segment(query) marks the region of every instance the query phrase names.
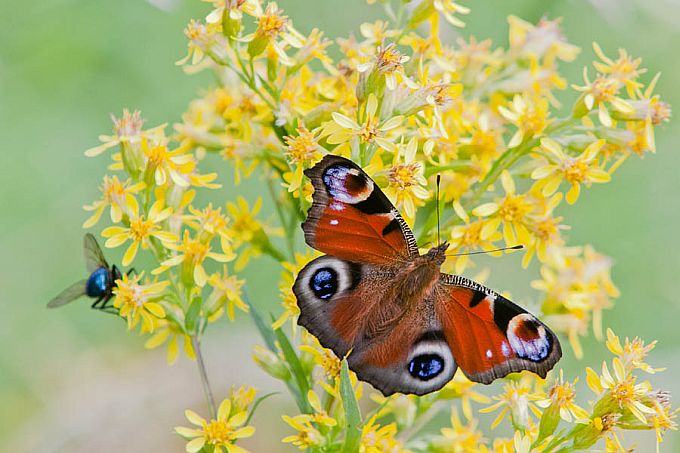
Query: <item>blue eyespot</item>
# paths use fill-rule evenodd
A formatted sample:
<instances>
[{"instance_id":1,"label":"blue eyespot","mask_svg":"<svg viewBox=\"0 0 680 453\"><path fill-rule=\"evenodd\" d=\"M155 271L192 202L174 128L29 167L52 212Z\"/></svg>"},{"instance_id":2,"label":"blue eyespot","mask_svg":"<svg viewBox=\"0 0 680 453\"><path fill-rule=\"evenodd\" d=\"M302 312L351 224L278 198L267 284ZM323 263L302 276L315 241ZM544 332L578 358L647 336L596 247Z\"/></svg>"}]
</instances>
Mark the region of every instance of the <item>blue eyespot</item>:
<instances>
[{"instance_id":1,"label":"blue eyespot","mask_svg":"<svg viewBox=\"0 0 680 453\"><path fill-rule=\"evenodd\" d=\"M433 354L423 354L416 357L409 362L408 367L409 372L414 378L426 381L435 377L441 373L444 369L444 360L439 355Z\"/></svg>"},{"instance_id":2,"label":"blue eyespot","mask_svg":"<svg viewBox=\"0 0 680 453\"><path fill-rule=\"evenodd\" d=\"M310 286L317 298L324 299L329 299L337 292L338 284L337 273L331 268L323 268L316 271L310 282Z\"/></svg>"}]
</instances>

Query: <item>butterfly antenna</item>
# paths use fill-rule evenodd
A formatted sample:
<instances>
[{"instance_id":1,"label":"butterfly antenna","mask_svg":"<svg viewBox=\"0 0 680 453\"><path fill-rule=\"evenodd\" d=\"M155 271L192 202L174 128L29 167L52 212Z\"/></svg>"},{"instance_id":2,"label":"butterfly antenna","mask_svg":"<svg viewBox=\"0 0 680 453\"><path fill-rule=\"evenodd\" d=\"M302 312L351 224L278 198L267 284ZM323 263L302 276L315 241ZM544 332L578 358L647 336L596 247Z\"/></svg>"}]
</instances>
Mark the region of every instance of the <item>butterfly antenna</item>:
<instances>
[{"instance_id":1,"label":"butterfly antenna","mask_svg":"<svg viewBox=\"0 0 680 453\"><path fill-rule=\"evenodd\" d=\"M525 245L514 245L516 246L499 248L497 249L480 251L463 253L451 254L446 254L446 256L458 256L473 255L491 253L508 250L516 250L523 249Z\"/></svg>"},{"instance_id":2,"label":"butterfly antenna","mask_svg":"<svg viewBox=\"0 0 680 453\"><path fill-rule=\"evenodd\" d=\"M437 173L436 186L436 205L437 227L437 246L441 245L440 236L440 218L439 205L440 191L440 187L441 175Z\"/></svg>"}]
</instances>

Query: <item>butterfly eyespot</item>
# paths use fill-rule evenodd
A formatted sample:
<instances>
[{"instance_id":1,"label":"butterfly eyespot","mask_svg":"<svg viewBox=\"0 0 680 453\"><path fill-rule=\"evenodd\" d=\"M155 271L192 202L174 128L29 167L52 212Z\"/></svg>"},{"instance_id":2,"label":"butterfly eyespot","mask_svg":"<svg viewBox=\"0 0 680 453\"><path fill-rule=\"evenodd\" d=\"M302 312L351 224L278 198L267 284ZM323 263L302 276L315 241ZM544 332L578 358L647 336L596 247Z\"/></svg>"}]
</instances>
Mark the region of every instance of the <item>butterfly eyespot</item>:
<instances>
[{"instance_id":1,"label":"butterfly eyespot","mask_svg":"<svg viewBox=\"0 0 680 453\"><path fill-rule=\"evenodd\" d=\"M358 170L342 165L332 165L327 168L323 174L323 182L329 194L335 199L343 203L356 204L367 199L371 194L373 190L373 182L365 178Z\"/></svg>"},{"instance_id":2,"label":"butterfly eyespot","mask_svg":"<svg viewBox=\"0 0 680 453\"><path fill-rule=\"evenodd\" d=\"M547 334L544 326L530 314L526 313L514 316L508 324L507 335L511 347L519 357L535 362L539 362L543 360L550 354L551 346L550 338Z\"/></svg>"},{"instance_id":3,"label":"butterfly eyespot","mask_svg":"<svg viewBox=\"0 0 680 453\"><path fill-rule=\"evenodd\" d=\"M330 267L318 269L310 280L310 285L311 289L315 295L317 297L325 300L330 298L338 291L338 277L336 271Z\"/></svg>"},{"instance_id":4,"label":"butterfly eyespot","mask_svg":"<svg viewBox=\"0 0 680 453\"><path fill-rule=\"evenodd\" d=\"M445 366L444 360L439 355L433 354L424 354L414 357L408 364L408 370L411 376L417 379L425 381L432 379L439 375L444 370Z\"/></svg>"}]
</instances>

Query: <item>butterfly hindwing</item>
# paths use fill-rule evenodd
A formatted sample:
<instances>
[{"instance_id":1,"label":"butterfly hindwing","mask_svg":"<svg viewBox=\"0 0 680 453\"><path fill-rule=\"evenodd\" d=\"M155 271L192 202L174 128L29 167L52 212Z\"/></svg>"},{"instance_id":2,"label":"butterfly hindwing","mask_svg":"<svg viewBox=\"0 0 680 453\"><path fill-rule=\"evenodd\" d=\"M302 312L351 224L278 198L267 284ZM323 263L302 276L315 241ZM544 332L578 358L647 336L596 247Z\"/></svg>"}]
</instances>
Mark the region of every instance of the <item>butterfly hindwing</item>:
<instances>
[{"instance_id":1,"label":"butterfly hindwing","mask_svg":"<svg viewBox=\"0 0 680 453\"><path fill-rule=\"evenodd\" d=\"M458 365L470 380L487 384L512 372L529 370L544 378L561 357L561 348L556 335L543 323L533 315L504 297L483 286L463 277L441 274L440 283L436 296L437 317L441 321L446 339L456 359Z\"/></svg>"},{"instance_id":2,"label":"butterfly hindwing","mask_svg":"<svg viewBox=\"0 0 680 453\"><path fill-rule=\"evenodd\" d=\"M326 155L321 162L304 172L311 180L314 188L313 203L302 226L306 241L311 247L333 256L350 261L383 264L401 261L418 254L415 238L406 223L398 212L370 177L358 166L351 161L340 156Z\"/></svg>"},{"instance_id":3,"label":"butterfly hindwing","mask_svg":"<svg viewBox=\"0 0 680 453\"><path fill-rule=\"evenodd\" d=\"M318 339L322 346L332 349L339 358L345 357L349 352L348 361L350 367L360 379L370 383L387 396L396 392L419 394L429 393L440 388L454 376L456 365L440 324L436 318L432 301L414 305L409 310L394 290L395 268L384 267L363 263L354 263L326 255L313 260L300 271L293 288L300 310L299 324L304 327Z\"/></svg>"}]
</instances>

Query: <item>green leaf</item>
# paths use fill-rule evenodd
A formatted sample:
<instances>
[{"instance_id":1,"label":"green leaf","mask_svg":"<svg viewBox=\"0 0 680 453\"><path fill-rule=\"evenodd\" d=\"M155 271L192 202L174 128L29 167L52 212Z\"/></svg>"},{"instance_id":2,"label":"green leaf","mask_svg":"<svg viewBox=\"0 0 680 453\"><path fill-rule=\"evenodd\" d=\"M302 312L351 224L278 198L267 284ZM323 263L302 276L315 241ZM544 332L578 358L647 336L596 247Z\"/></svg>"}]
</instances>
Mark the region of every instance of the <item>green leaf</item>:
<instances>
[{"instance_id":1,"label":"green leaf","mask_svg":"<svg viewBox=\"0 0 680 453\"><path fill-rule=\"evenodd\" d=\"M293 348L286 335L281 329L276 329L275 334L290 370L296 382L300 395L298 395L298 406L301 411L305 413L311 413L312 410L307 400L307 394L310 388L307 376L297 354Z\"/></svg>"},{"instance_id":2,"label":"green leaf","mask_svg":"<svg viewBox=\"0 0 680 453\"><path fill-rule=\"evenodd\" d=\"M361 413L350 381L349 372L347 361L343 359L341 367L340 378L340 393L345 414L345 440L341 451L344 453L353 453L359 451L361 436L361 432L360 428L361 422Z\"/></svg>"},{"instance_id":3,"label":"green leaf","mask_svg":"<svg viewBox=\"0 0 680 453\"><path fill-rule=\"evenodd\" d=\"M196 326L196 322L200 313L201 308L202 304L202 297L195 297L191 302L190 306L186 313L185 318L185 326L187 332L193 332Z\"/></svg>"},{"instance_id":4,"label":"green leaf","mask_svg":"<svg viewBox=\"0 0 680 453\"><path fill-rule=\"evenodd\" d=\"M264 401L266 399L270 397L278 394L280 392L272 392L262 396L255 401L250 412L250 413L247 418L243 425L248 425L256 410L260 403Z\"/></svg>"},{"instance_id":5,"label":"green leaf","mask_svg":"<svg viewBox=\"0 0 680 453\"><path fill-rule=\"evenodd\" d=\"M265 323L260 313L251 302L247 292L244 287L242 298L249 308L249 312L256 326L269 350L275 353L278 351L275 343L276 339L270 325Z\"/></svg>"},{"instance_id":6,"label":"green leaf","mask_svg":"<svg viewBox=\"0 0 680 453\"><path fill-rule=\"evenodd\" d=\"M560 420L559 409L555 404L551 404L544 412L541 417L539 429L539 435L534 444L537 445L546 438L554 433L558 425Z\"/></svg>"}]
</instances>

